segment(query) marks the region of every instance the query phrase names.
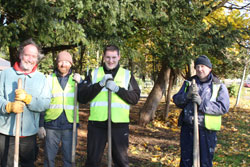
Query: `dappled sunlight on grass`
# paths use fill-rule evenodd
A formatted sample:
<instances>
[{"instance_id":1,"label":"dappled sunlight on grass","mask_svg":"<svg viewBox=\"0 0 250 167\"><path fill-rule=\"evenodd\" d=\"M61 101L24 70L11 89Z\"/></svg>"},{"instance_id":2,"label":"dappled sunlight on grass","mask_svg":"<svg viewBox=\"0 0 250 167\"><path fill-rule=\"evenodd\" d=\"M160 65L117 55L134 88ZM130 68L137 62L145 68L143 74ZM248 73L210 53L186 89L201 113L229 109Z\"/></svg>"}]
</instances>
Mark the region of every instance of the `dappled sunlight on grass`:
<instances>
[{"instance_id":1,"label":"dappled sunlight on grass","mask_svg":"<svg viewBox=\"0 0 250 167\"><path fill-rule=\"evenodd\" d=\"M250 130L249 126L250 108L249 100L243 99L242 98L239 104L236 108L230 108L229 112L223 116L223 123L222 130L216 134L218 134L218 144L216 149L215 156L214 165L220 167L229 166L233 167L237 166L246 167L250 164L250 160L249 151L250 153L249 144L250 144L249 139L250 135L249 130ZM231 103L232 103L231 107L233 107L235 103L236 99L230 98Z\"/></svg>"},{"instance_id":2,"label":"dappled sunlight on grass","mask_svg":"<svg viewBox=\"0 0 250 167\"><path fill-rule=\"evenodd\" d=\"M131 119L129 141L129 150L128 150L130 165L132 167L178 167L180 160L180 150L179 141L180 127L177 126L179 115L181 111L171 102L170 111L167 120L165 121L162 116L165 109L165 103L163 99L157 109L155 119L145 127L140 126L138 125L139 113L144 104L146 99L139 101L138 105L132 106L131 113L130 112ZM232 108L235 104L236 98L230 98L230 111L222 117L222 129L217 133L218 137L218 144L215 152L214 165L216 167L238 167L236 166L247 167L250 163L249 148L249 144L250 131L249 127L250 107L250 100L243 98L241 100L238 107L233 110ZM77 166L84 166L86 155L87 120L89 112L89 105L81 105L80 110L80 128L78 132L78 143L76 155L77 161ZM36 163L38 167L43 165L43 148L41 146L40 151L37 163ZM104 154L101 167L107 166L107 149L106 147ZM61 153L57 157L57 165L62 164Z\"/></svg>"}]
</instances>

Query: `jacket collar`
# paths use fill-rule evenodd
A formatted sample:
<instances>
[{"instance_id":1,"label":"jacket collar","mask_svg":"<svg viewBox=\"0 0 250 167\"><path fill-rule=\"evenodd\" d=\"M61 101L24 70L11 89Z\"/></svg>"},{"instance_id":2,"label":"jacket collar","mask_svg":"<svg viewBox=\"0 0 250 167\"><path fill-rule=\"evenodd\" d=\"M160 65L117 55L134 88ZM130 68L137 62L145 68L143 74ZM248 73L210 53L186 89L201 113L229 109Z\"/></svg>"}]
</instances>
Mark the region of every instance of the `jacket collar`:
<instances>
[{"instance_id":1,"label":"jacket collar","mask_svg":"<svg viewBox=\"0 0 250 167\"><path fill-rule=\"evenodd\" d=\"M103 67L105 74L112 74L113 78L115 78L117 72L120 66L119 64L113 69L112 70L108 70L106 66L105 65L104 63Z\"/></svg>"},{"instance_id":2,"label":"jacket collar","mask_svg":"<svg viewBox=\"0 0 250 167\"><path fill-rule=\"evenodd\" d=\"M210 75L209 73L208 78L205 82L201 82L198 77L197 75L196 75L191 78L195 78L197 82L201 83L199 84L207 83L211 83L212 82L218 84L220 83L220 81L217 76L216 76L210 72Z\"/></svg>"},{"instance_id":3,"label":"jacket collar","mask_svg":"<svg viewBox=\"0 0 250 167\"><path fill-rule=\"evenodd\" d=\"M57 77L62 77L58 69L56 67L55 71L54 71ZM68 77L72 74L72 70L71 68L66 76L63 77Z\"/></svg>"},{"instance_id":4,"label":"jacket collar","mask_svg":"<svg viewBox=\"0 0 250 167\"><path fill-rule=\"evenodd\" d=\"M21 68L20 67L20 63L18 62L16 62L13 67L16 72L18 73L16 74L22 75L26 75L32 77L35 72L36 72L38 64L36 64L30 73L26 73L22 72Z\"/></svg>"}]
</instances>

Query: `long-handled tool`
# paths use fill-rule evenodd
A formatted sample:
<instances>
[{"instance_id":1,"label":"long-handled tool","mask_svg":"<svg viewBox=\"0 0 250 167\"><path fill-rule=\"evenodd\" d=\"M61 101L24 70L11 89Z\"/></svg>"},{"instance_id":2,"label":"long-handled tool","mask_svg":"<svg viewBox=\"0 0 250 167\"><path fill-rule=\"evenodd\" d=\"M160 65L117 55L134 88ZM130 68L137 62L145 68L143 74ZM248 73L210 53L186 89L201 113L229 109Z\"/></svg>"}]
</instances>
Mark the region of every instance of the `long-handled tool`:
<instances>
[{"instance_id":1,"label":"long-handled tool","mask_svg":"<svg viewBox=\"0 0 250 167\"><path fill-rule=\"evenodd\" d=\"M111 167L112 165L112 147L111 132L111 101L112 95L111 97L112 93L111 90L108 89L108 167Z\"/></svg>"},{"instance_id":2,"label":"long-handled tool","mask_svg":"<svg viewBox=\"0 0 250 167\"><path fill-rule=\"evenodd\" d=\"M17 114L16 115L16 127L15 142L14 158L14 167L18 167L19 161L19 148L20 134L20 130L21 114L19 113ZM20 77L18 80L18 89L22 89L22 80Z\"/></svg>"},{"instance_id":3,"label":"long-handled tool","mask_svg":"<svg viewBox=\"0 0 250 167\"><path fill-rule=\"evenodd\" d=\"M74 91L74 120L73 125L72 140L72 161L71 159L72 163L72 167L75 167L76 163L75 165L75 160L76 144L76 129L77 113L77 105L78 107L77 102L77 82L75 82Z\"/></svg>"},{"instance_id":4,"label":"long-handled tool","mask_svg":"<svg viewBox=\"0 0 250 167\"><path fill-rule=\"evenodd\" d=\"M200 158L199 141L199 135L198 118L198 111L197 107L198 108L196 103L194 103L194 132L193 149L193 167L200 167ZM193 78L191 86L196 86L195 78L194 80Z\"/></svg>"}]
</instances>

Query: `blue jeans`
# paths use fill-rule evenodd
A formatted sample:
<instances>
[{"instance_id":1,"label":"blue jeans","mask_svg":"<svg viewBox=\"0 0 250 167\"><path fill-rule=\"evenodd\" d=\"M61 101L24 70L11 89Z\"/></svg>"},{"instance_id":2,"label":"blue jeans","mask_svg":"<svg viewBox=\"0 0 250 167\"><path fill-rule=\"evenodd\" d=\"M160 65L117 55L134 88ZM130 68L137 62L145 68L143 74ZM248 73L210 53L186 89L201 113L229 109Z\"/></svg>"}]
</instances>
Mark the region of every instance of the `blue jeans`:
<instances>
[{"instance_id":1,"label":"blue jeans","mask_svg":"<svg viewBox=\"0 0 250 167\"><path fill-rule=\"evenodd\" d=\"M71 162L72 154L72 133L73 131L71 129L67 130L62 130L46 129L45 146L45 157L44 166L47 167L54 167L55 165L55 158L59 148L59 144L61 143L63 159L63 167L70 167L72 166Z\"/></svg>"}]
</instances>

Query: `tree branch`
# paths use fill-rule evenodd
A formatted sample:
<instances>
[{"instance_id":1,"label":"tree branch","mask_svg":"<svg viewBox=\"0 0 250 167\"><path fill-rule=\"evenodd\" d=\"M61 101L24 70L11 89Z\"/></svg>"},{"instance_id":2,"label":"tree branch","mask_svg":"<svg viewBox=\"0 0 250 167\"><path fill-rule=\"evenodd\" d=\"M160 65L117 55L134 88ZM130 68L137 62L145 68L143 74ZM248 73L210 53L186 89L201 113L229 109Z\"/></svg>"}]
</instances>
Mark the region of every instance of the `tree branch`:
<instances>
[{"instance_id":1,"label":"tree branch","mask_svg":"<svg viewBox=\"0 0 250 167\"><path fill-rule=\"evenodd\" d=\"M47 54L48 52L55 51L59 51L68 49L72 49L78 46L76 45L58 45L60 46L50 47L46 47L42 48L44 54Z\"/></svg>"},{"instance_id":2,"label":"tree branch","mask_svg":"<svg viewBox=\"0 0 250 167\"><path fill-rule=\"evenodd\" d=\"M225 8L232 10L236 9L240 10L245 9L246 11L249 7L250 9L250 3L247 4L243 6L241 6L234 4L228 2L229 5L230 3L230 6L222 6Z\"/></svg>"},{"instance_id":3,"label":"tree branch","mask_svg":"<svg viewBox=\"0 0 250 167\"><path fill-rule=\"evenodd\" d=\"M244 48L250 50L250 46L242 44L242 42L237 40L236 41L239 46Z\"/></svg>"},{"instance_id":4,"label":"tree branch","mask_svg":"<svg viewBox=\"0 0 250 167\"><path fill-rule=\"evenodd\" d=\"M212 11L214 11L222 7L224 7L224 6L228 1L229 0L224 0L217 5L213 7L212 6Z\"/></svg>"}]
</instances>

